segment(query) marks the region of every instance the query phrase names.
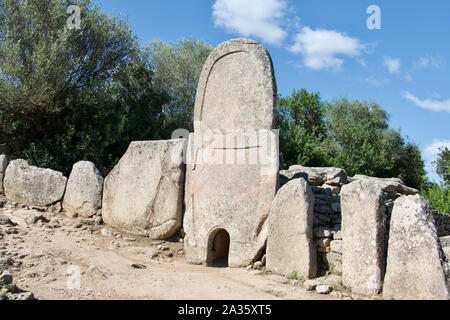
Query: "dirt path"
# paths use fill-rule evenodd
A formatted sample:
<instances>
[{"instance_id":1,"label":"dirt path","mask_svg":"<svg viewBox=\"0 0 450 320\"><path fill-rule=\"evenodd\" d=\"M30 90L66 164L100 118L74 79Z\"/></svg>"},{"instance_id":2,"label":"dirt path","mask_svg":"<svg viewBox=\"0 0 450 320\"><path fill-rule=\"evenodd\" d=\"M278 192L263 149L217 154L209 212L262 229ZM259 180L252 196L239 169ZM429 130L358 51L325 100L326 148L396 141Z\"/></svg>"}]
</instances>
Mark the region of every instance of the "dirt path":
<instances>
[{"instance_id":1,"label":"dirt path","mask_svg":"<svg viewBox=\"0 0 450 320\"><path fill-rule=\"evenodd\" d=\"M76 220L67 218L61 214L51 216L34 210L13 208L7 205L0 212L17 225L0 225L0 250L2 261L9 266L0 265L0 269L7 269L11 271L15 283L20 289L32 292L37 299L131 299L135 300L148 299L229 300L291 299L298 300L337 299L331 296L325 296L305 290L298 282L295 286L291 283L284 284L270 277L249 275L246 269L210 268L185 264L183 254L183 244L179 242L170 242L152 241L116 233L112 230L101 232L100 228L82 225ZM48 219L45 223L40 219L33 223L41 215Z\"/></svg>"}]
</instances>

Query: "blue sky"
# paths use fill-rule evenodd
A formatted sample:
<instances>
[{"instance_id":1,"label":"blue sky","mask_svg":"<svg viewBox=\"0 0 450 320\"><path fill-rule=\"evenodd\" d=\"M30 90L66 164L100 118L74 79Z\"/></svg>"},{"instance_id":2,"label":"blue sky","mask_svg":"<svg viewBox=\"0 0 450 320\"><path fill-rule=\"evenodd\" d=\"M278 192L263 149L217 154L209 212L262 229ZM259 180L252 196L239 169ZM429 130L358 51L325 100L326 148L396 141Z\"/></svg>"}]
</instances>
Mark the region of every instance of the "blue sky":
<instances>
[{"instance_id":1,"label":"blue sky","mask_svg":"<svg viewBox=\"0 0 450 320\"><path fill-rule=\"evenodd\" d=\"M146 0L94 0L105 12L125 15L143 44L156 39L168 42L192 36L216 46L222 42L237 37L248 37L260 41L269 51L274 62L279 94L290 95L294 88L320 92L324 101L344 97L368 101L376 101L391 114L390 125L419 145L430 172L430 162L434 160L439 147L444 146L450 147L450 29L450 0L419 1L347 0L343 1L327 0L316 1L284 0L168 0L164 1ZM370 16L367 12L369 5L377 5L381 13L381 29L368 29L367 22ZM436 175L430 174L431 180L437 180Z\"/></svg>"}]
</instances>

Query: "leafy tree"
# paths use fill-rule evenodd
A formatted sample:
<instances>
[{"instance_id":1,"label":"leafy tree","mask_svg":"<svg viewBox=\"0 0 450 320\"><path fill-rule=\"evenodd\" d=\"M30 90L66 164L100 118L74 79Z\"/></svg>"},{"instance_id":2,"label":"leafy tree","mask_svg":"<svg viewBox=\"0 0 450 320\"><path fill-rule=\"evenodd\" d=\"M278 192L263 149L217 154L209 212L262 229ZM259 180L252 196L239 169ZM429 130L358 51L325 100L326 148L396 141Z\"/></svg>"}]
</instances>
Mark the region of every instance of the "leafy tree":
<instances>
[{"instance_id":1,"label":"leafy tree","mask_svg":"<svg viewBox=\"0 0 450 320\"><path fill-rule=\"evenodd\" d=\"M425 182L425 171L419 148L414 143L406 142L398 131L389 128L389 116L378 104L340 99L326 104L321 101L319 93L309 93L303 89L295 92L289 97L280 97L277 108L276 121L280 129L280 150L284 158L286 167L295 164L310 166L333 166L346 169L349 175L361 174L380 177L399 177L407 184L413 187L420 188Z\"/></svg>"},{"instance_id":2,"label":"leafy tree","mask_svg":"<svg viewBox=\"0 0 450 320\"><path fill-rule=\"evenodd\" d=\"M167 44L160 41L152 41L146 49L149 58L149 62L152 66L155 76L154 82L155 88L168 93L170 97L170 102L165 105L164 111L167 116L166 125L174 129L183 128L193 131L193 113L198 82L203 66L207 58L212 51L212 47L203 41L198 41L192 38L188 38L173 43Z\"/></svg>"},{"instance_id":3,"label":"leafy tree","mask_svg":"<svg viewBox=\"0 0 450 320\"><path fill-rule=\"evenodd\" d=\"M433 186L425 188L421 193L424 198L428 200L431 204L432 208L441 212L450 214L450 188L448 187L439 186L438 184L434 184Z\"/></svg>"},{"instance_id":4,"label":"leafy tree","mask_svg":"<svg viewBox=\"0 0 450 320\"><path fill-rule=\"evenodd\" d=\"M424 163L418 146L410 142L406 142L401 136L400 132L389 128L389 115L377 104L341 99L327 105L327 138L331 146L329 153L332 159L331 163L335 166L345 168L350 175L359 174L381 177L400 177L407 185L418 188L422 187L425 181Z\"/></svg>"},{"instance_id":5,"label":"leafy tree","mask_svg":"<svg viewBox=\"0 0 450 320\"><path fill-rule=\"evenodd\" d=\"M91 5L89 0L70 1L66 0L2 0L0 8L0 103L1 109L0 116L1 136L7 140L7 153L20 155L25 146L47 138L61 131L60 113L72 102L78 100L81 92L85 89L100 86L111 79L115 72L130 60L137 50L136 38L123 20L107 16ZM81 9L81 30L69 29L66 24L67 19L66 8L72 4L77 4Z\"/></svg>"},{"instance_id":6,"label":"leafy tree","mask_svg":"<svg viewBox=\"0 0 450 320\"><path fill-rule=\"evenodd\" d=\"M310 93L304 89L299 90L295 90L290 97L279 97L276 112L275 122L280 130L280 150L284 160L284 167L286 168L292 165L299 164L307 166L323 166L327 164L325 151L322 145L324 134L326 130L324 116L324 105L320 98L320 93Z\"/></svg>"},{"instance_id":7,"label":"leafy tree","mask_svg":"<svg viewBox=\"0 0 450 320\"><path fill-rule=\"evenodd\" d=\"M445 185L449 186L450 184L450 150L446 147L438 149L440 150L437 160L433 163L436 167L436 171L443 180L445 184Z\"/></svg>"},{"instance_id":8,"label":"leafy tree","mask_svg":"<svg viewBox=\"0 0 450 320\"><path fill-rule=\"evenodd\" d=\"M169 102L168 95L153 87L154 74L149 64L149 56L140 50L135 36L123 19L107 16L87 0L72 1L66 0L0 0L0 131L2 150L14 157L24 157L33 164L58 169L68 174L74 162L81 160L91 160L106 174L124 153L131 140L157 139L168 136L164 126L163 106ZM75 3L81 7L81 30L70 30L66 25L66 7Z\"/></svg>"}]
</instances>

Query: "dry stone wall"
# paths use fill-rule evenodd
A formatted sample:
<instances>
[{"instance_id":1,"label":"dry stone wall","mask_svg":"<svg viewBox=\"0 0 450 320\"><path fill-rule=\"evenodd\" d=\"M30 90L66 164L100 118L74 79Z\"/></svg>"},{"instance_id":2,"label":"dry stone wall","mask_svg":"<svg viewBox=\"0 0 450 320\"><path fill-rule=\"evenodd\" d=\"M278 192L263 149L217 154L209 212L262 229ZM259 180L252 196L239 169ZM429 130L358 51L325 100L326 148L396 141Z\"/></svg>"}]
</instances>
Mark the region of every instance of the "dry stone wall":
<instances>
[{"instance_id":1,"label":"dry stone wall","mask_svg":"<svg viewBox=\"0 0 450 320\"><path fill-rule=\"evenodd\" d=\"M437 231L440 237L445 237L450 235L450 213L444 213L434 210L432 212L437 228Z\"/></svg>"},{"instance_id":2,"label":"dry stone wall","mask_svg":"<svg viewBox=\"0 0 450 320\"><path fill-rule=\"evenodd\" d=\"M287 170L280 171L280 184L283 185L294 179L302 179L310 184L315 198L314 207L313 233L317 254L318 274L322 275L329 271L339 274L342 272L342 242L341 225L342 221L341 212L341 200L340 195L341 189L347 182L347 174L344 169L334 168L314 168L299 166L292 166Z\"/></svg>"}]
</instances>

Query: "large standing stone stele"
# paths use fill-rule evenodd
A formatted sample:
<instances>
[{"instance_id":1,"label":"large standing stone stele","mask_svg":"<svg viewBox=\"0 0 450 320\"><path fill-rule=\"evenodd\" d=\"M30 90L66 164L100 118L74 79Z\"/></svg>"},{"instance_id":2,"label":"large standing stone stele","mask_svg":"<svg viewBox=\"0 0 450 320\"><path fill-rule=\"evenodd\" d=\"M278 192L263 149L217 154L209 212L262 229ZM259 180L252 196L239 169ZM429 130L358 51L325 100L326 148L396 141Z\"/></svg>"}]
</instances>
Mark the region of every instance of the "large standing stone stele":
<instances>
[{"instance_id":1,"label":"large standing stone stele","mask_svg":"<svg viewBox=\"0 0 450 320\"><path fill-rule=\"evenodd\" d=\"M450 299L448 283L446 283L446 270L448 271L448 264L442 253L436 228L429 204L419 195L413 196L402 196L395 201L391 219L387 264L383 293L385 298L400 300L445 300Z\"/></svg>"},{"instance_id":2,"label":"large standing stone stele","mask_svg":"<svg viewBox=\"0 0 450 320\"><path fill-rule=\"evenodd\" d=\"M84 217L90 217L96 214L97 210L101 208L103 184L104 180L100 173L92 162L84 161L80 161L74 165L68 181L63 201L63 208L69 215L72 213L76 213Z\"/></svg>"},{"instance_id":3,"label":"large standing stone stele","mask_svg":"<svg viewBox=\"0 0 450 320\"><path fill-rule=\"evenodd\" d=\"M39 168L29 165L27 161L23 160L15 160L10 162L6 170L4 181L5 194L8 199L15 202L35 206L45 206L53 204L62 200L66 186L67 178L62 175L62 173L48 169Z\"/></svg>"},{"instance_id":4,"label":"large standing stone stele","mask_svg":"<svg viewBox=\"0 0 450 320\"><path fill-rule=\"evenodd\" d=\"M378 294L382 288L382 278L385 270L385 237L387 221L383 190L376 184L365 181L355 181L343 187L341 193L342 221L342 237L343 239L342 250L343 285L352 289L353 293L371 296Z\"/></svg>"},{"instance_id":5,"label":"large standing stone stele","mask_svg":"<svg viewBox=\"0 0 450 320\"><path fill-rule=\"evenodd\" d=\"M184 138L175 140L159 141L132 142L125 154L113 170L105 179L104 186L102 211L103 219L106 224L134 234L145 234L154 239L166 239L174 235L181 226L183 201L184 170L183 153L185 142Z\"/></svg>"},{"instance_id":6,"label":"large standing stone stele","mask_svg":"<svg viewBox=\"0 0 450 320\"><path fill-rule=\"evenodd\" d=\"M195 134L191 134L188 148L186 182L184 230L186 234L185 245L187 260L193 263L212 263L218 256L218 245L229 247L229 252L219 249L228 256L228 265L232 267L246 266L256 259L266 244L268 228L267 220L277 186L279 165L278 137L272 130L276 97L276 86L271 59L266 49L257 42L247 39L235 39L221 44L211 53L204 66L199 82L195 106ZM219 243L216 236L221 239L229 239L229 243Z\"/></svg>"},{"instance_id":7,"label":"large standing stone stele","mask_svg":"<svg viewBox=\"0 0 450 320\"><path fill-rule=\"evenodd\" d=\"M267 270L286 276L290 276L294 271L298 275L310 279L315 278L317 274L317 260L315 243L313 240L313 226L314 196L308 183L303 179L294 179L282 187L277 194L273 202L269 218L269 233L267 245L266 258Z\"/></svg>"}]
</instances>

